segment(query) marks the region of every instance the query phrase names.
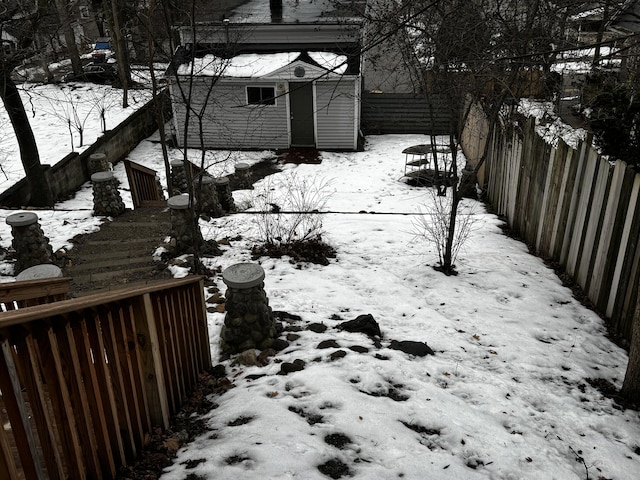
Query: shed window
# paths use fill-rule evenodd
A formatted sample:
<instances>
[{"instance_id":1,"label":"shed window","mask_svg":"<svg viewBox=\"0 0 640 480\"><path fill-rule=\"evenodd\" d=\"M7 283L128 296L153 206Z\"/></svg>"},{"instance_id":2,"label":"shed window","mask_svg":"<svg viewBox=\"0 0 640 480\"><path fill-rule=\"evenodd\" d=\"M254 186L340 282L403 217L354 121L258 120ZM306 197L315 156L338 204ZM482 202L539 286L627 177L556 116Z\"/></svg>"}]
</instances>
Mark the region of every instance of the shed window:
<instances>
[{"instance_id":1,"label":"shed window","mask_svg":"<svg viewBox=\"0 0 640 480\"><path fill-rule=\"evenodd\" d=\"M275 105L275 87L247 87L247 103L251 105Z\"/></svg>"}]
</instances>

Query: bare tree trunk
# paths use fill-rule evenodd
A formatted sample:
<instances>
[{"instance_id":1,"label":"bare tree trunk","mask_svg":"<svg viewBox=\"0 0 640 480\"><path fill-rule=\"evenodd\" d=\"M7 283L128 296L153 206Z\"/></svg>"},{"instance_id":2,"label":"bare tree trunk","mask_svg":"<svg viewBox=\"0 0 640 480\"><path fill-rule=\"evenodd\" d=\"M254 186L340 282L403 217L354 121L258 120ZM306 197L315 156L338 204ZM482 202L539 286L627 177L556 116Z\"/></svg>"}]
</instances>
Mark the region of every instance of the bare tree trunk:
<instances>
[{"instance_id":1,"label":"bare tree trunk","mask_svg":"<svg viewBox=\"0 0 640 480\"><path fill-rule=\"evenodd\" d=\"M620 393L623 398L628 401L635 404L640 404L640 303L638 303L634 314L632 330L631 344L629 354L629 359L624 380L623 386Z\"/></svg>"},{"instance_id":2,"label":"bare tree trunk","mask_svg":"<svg viewBox=\"0 0 640 480\"><path fill-rule=\"evenodd\" d=\"M67 52L70 58L74 75L78 75L82 73L82 65L76 41L67 7L68 3L62 0L55 0L56 8L62 29L63 29Z\"/></svg>"},{"instance_id":3,"label":"bare tree trunk","mask_svg":"<svg viewBox=\"0 0 640 480\"><path fill-rule=\"evenodd\" d=\"M121 29L121 12L119 0L105 0L105 11L110 19L112 40L115 50L118 71L121 87L123 91L123 108L129 107L128 100L128 92L131 82L130 66L128 61L127 46L126 40Z\"/></svg>"},{"instance_id":4,"label":"bare tree trunk","mask_svg":"<svg viewBox=\"0 0 640 480\"><path fill-rule=\"evenodd\" d=\"M21 159L30 187L31 192L30 205L35 206L52 206L54 202L52 191L41 164L36 141L17 87L10 76L10 72L2 71L0 75L0 97L3 101L11 122L18 142Z\"/></svg>"}]
</instances>

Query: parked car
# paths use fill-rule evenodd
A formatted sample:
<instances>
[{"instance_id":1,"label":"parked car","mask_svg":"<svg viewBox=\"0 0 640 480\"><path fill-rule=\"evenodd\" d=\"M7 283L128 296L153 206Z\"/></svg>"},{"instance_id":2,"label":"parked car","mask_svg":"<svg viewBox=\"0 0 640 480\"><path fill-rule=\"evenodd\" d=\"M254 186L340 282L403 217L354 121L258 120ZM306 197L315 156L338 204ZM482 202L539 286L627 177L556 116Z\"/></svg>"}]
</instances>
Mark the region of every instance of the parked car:
<instances>
[{"instance_id":1,"label":"parked car","mask_svg":"<svg viewBox=\"0 0 640 480\"><path fill-rule=\"evenodd\" d=\"M66 82L71 82L76 81L97 83L102 84L107 83L111 83L118 79L118 74L114 65L107 63L90 63L83 67L83 72L77 75L73 74L69 74L62 79Z\"/></svg>"},{"instance_id":2,"label":"parked car","mask_svg":"<svg viewBox=\"0 0 640 480\"><path fill-rule=\"evenodd\" d=\"M95 43L91 55L93 63L105 63L111 58L113 58L113 52L111 48L111 40L108 38L98 38Z\"/></svg>"}]
</instances>

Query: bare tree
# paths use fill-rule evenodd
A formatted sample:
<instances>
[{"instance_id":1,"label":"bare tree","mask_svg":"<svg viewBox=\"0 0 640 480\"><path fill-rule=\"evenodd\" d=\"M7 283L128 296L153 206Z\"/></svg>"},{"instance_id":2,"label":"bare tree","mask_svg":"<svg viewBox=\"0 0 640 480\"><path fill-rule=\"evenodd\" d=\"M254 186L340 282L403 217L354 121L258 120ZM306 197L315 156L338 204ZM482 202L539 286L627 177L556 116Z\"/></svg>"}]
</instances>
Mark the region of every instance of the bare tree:
<instances>
[{"instance_id":1,"label":"bare tree","mask_svg":"<svg viewBox=\"0 0 640 480\"><path fill-rule=\"evenodd\" d=\"M16 44L8 48L0 48L0 94L15 133L19 147L21 159L31 191L30 203L35 206L52 206L54 202L52 191L41 163L36 141L18 89L12 77L12 72L21 64L23 60L33 55L32 49L37 30L42 18L48 14L48 2L40 1L34 2L17 2L10 4L0 4L0 31L11 31L16 40Z\"/></svg>"},{"instance_id":2,"label":"bare tree","mask_svg":"<svg viewBox=\"0 0 640 480\"><path fill-rule=\"evenodd\" d=\"M69 130L72 151L75 151L74 138L74 132L78 134L78 147L84 146L84 133L87 122L96 108L101 104L106 109L106 104L101 101L108 98L105 94L100 97L100 104L93 102L87 103L85 97L64 86L60 86L55 89L48 92L47 100L49 105L48 109L50 114L62 122ZM102 122L104 122L104 110L99 112Z\"/></svg>"},{"instance_id":3,"label":"bare tree","mask_svg":"<svg viewBox=\"0 0 640 480\"><path fill-rule=\"evenodd\" d=\"M71 62L73 73L77 75L82 73L82 65L76 42L76 38L73 29L70 15L68 9L70 3L63 0L55 0L55 4L59 19L60 25L64 35L66 49Z\"/></svg>"},{"instance_id":4,"label":"bare tree","mask_svg":"<svg viewBox=\"0 0 640 480\"><path fill-rule=\"evenodd\" d=\"M124 24L125 7L127 4L122 0L104 0L104 12L110 26L112 45L115 51L119 81L122 92L122 104L123 108L129 107L128 96L128 92L131 85L131 70L129 60L127 40Z\"/></svg>"}]
</instances>

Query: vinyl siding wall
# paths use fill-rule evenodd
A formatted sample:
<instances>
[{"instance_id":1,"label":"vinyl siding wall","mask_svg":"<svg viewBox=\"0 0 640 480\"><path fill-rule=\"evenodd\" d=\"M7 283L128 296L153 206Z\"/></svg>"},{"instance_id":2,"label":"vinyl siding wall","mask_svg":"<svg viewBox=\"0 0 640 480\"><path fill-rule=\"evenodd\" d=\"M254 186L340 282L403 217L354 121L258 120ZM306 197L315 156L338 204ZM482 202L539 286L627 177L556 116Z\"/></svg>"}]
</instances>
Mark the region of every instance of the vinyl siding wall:
<instances>
[{"instance_id":1,"label":"vinyl siding wall","mask_svg":"<svg viewBox=\"0 0 640 480\"><path fill-rule=\"evenodd\" d=\"M246 86L276 86L274 82L252 82L242 81L242 83L219 82L214 88L215 96L210 94L203 118L203 135L205 148L240 149L288 148L288 118L285 97L277 98L276 105L254 106L246 106ZM184 132L185 108L176 86L172 84L174 119L178 144L184 148ZM200 111L203 99L207 97L207 91L212 79L208 77L194 78L193 110ZM198 117L192 114L189 120L189 128L186 147L200 148Z\"/></svg>"},{"instance_id":2,"label":"vinyl siding wall","mask_svg":"<svg viewBox=\"0 0 640 480\"><path fill-rule=\"evenodd\" d=\"M339 81L324 82L320 81L316 83L316 143L318 149L357 149L357 116L359 112L357 105L356 81L343 79Z\"/></svg>"}]
</instances>

